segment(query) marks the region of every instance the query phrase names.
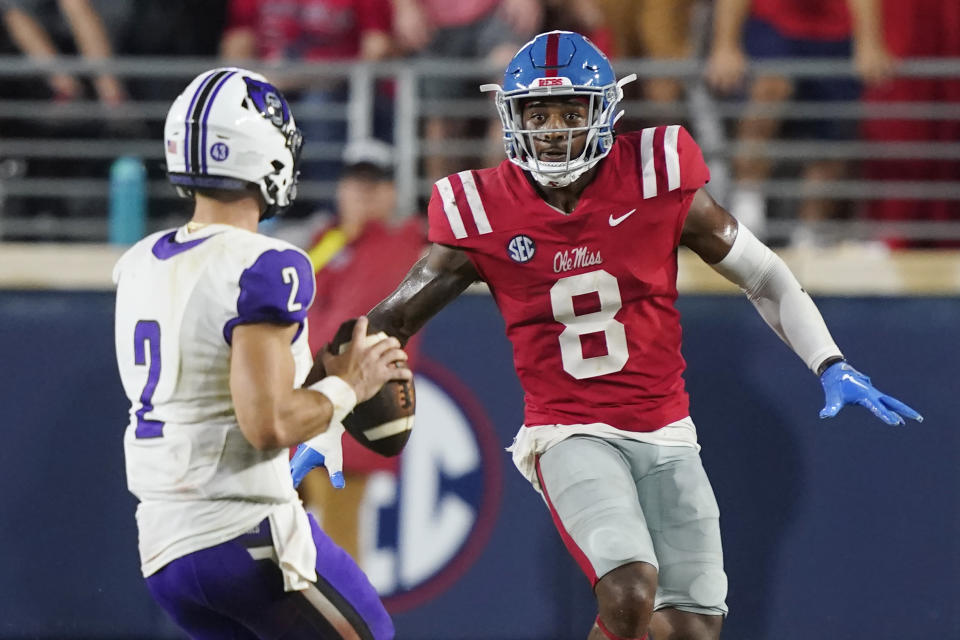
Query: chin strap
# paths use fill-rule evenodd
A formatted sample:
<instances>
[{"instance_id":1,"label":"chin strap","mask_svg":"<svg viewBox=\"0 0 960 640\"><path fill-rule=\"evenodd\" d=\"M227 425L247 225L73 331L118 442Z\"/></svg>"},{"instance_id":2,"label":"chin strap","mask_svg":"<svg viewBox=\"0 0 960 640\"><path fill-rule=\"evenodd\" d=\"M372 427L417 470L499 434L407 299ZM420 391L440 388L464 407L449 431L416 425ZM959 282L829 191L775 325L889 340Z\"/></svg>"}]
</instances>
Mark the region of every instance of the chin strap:
<instances>
[{"instance_id":1,"label":"chin strap","mask_svg":"<svg viewBox=\"0 0 960 640\"><path fill-rule=\"evenodd\" d=\"M574 182L597 163L601 158L597 158L596 160L579 168L563 174L547 174L533 170L529 171L536 181L541 185L552 188L562 188L568 186ZM540 166L550 164L541 162ZM556 163L560 165L566 163Z\"/></svg>"}]
</instances>

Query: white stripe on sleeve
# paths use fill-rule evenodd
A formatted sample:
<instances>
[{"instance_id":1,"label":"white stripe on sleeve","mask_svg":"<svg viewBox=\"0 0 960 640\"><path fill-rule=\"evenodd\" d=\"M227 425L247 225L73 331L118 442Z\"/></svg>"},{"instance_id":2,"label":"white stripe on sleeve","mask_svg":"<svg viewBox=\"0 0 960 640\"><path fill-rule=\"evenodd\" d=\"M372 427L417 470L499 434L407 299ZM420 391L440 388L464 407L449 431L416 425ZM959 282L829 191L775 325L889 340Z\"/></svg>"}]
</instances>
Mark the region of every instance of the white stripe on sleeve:
<instances>
[{"instance_id":1,"label":"white stripe on sleeve","mask_svg":"<svg viewBox=\"0 0 960 640\"><path fill-rule=\"evenodd\" d=\"M466 198L478 230L480 234L486 234L492 231L479 194L472 171L467 170L457 173L461 180Z\"/></svg>"},{"instance_id":2,"label":"white stripe on sleeve","mask_svg":"<svg viewBox=\"0 0 960 640\"><path fill-rule=\"evenodd\" d=\"M455 237L459 239L465 238L467 235L461 215L455 199L452 186L449 177L445 177L435 183L442 200L444 211Z\"/></svg>"},{"instance_id":3,"label":"white stripe on sleeve","mask_svg":"<svg viewBox=\"0 0 960 640\"><path fill-rule=\"evenodd\" d=\"M653 141L655 130L654 127L642 129L641 142L641 157L643 188L643 198L648 199L657 196L657 183L653 147Z\"/></svg>"},{"instance_id":4,"label":"white stripe on sleeve","mask_svg":"<svg viewBox=\"0 0 960 640\"><path fill-rule=\"evenodd\" d=\"M664 139L664 153L668 184L668 191L672 191L680 188L680 164L678 152L678 145L679 125L671 125L666 128Z\"/></svg>"}]
</instances>

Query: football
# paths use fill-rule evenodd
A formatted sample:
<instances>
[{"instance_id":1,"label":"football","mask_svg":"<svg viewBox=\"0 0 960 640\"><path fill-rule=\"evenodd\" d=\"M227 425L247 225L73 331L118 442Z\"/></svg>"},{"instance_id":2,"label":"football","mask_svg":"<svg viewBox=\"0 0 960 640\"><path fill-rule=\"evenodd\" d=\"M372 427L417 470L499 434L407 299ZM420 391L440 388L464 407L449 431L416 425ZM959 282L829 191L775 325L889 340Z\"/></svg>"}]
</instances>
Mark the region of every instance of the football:
<instances>
[{"instance_id":1,"label":"football","mask_svg":"<svg viewBox=\"0 0 960 640\"><path fill-rule=\"evenodd\" d=\"M343 421L344 428L352 437L369 449L381 455L389 457L398 455L404 448L413 428L415 408L415 389L412 381L389 381L370 399L357 405L354 409ZM328 347L329 351L341 353L347 348L356 320L348 320L340 326L333 340ZM305 386L315 383L326 375L322 361L318 358L306 381ZM375 334L367 338L378 338L383 336Z\"/></svg>"}]
</instances>

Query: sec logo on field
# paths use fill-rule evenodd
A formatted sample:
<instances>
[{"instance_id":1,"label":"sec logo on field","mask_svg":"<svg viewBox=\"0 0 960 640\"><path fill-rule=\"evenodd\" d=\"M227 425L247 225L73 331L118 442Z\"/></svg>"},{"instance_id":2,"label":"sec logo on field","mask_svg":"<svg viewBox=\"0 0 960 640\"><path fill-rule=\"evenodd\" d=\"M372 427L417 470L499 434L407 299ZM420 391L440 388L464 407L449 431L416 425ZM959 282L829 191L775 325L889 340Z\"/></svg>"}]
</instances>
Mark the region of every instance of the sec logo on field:
<instances>
[{"instance_id":1,"label":"sec logo on field","mask_svg":"<svg viewBox=\"0 0 960 640\"><path fill-rule=\"evenodd\" d=\"M421 361L416 376L417 412L414 430L402 456L399 475L379 471L369 478L361 510L361 551L363 568L391 612L407 611L429 601L449 588L469 569L488 543L496 519L501 489L500 449L495 431L472 393L449 372L432 363Z\"/></svg>"},{"instance_id":2,"label":"sec logo on field","mask_svg":"<svg viewBox=\"0 0 960 640\"><path fill-rule=\"evenodd\" d=\"M525 235L517 235L510 240L507 246L508 256L517 263L525 263L531 260L534 256L536 248L533 240L529 237Z\"/></svg>"}]
</instances>

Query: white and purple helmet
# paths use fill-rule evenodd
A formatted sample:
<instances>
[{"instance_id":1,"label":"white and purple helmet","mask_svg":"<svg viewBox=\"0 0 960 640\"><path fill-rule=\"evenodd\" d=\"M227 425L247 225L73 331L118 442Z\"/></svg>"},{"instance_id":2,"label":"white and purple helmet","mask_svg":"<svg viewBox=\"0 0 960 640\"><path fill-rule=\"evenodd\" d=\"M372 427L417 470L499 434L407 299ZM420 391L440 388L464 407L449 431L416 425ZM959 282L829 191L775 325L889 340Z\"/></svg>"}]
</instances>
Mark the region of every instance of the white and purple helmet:
<instances>
[{"instance_id":1,"label":"white and purple helmet","mask_svg":"<svg viewBox=\"0 0 960 640\"><path fill-rule=\"evenodd\" d=\"M295 198L302 138L286 100L280 91L259 74L245 69L228 67L210 70L197 76L175 100L167 114L164 132L168 177L182 197L191 197L197 188L240 190L256 185L267 204L261 220L278 214L291 205Z\"/></svg>"},{"instance_id":2,"label":"white and purple helmet","mask_svg":"<svg viewBox=\"0 0 960 640\"><path fill-rule=\"evenodd\" d=\"M614 125L624 112L615 110L623 95L622 86L637 78L633 73L617 82L610 61L589 39L577 33L566 31L552 31L537 36L522 47L507 66L502 86L491 84L481 86L481 91L494 91L499 114L502 121L507 158L532 174L539 183L552 187L562 187L570 184L609 153L612 146ZM588 108L588 126L558 130L567 132L567 159L560 162L545 162L537 159L533 137L544 134L542 130L525 129L522 117L523 100L549 96L579 96L585 98ZM576 158L571 157L573 134L586 131L587 139L584 151Z\"/></svg>"}]
</instances>

